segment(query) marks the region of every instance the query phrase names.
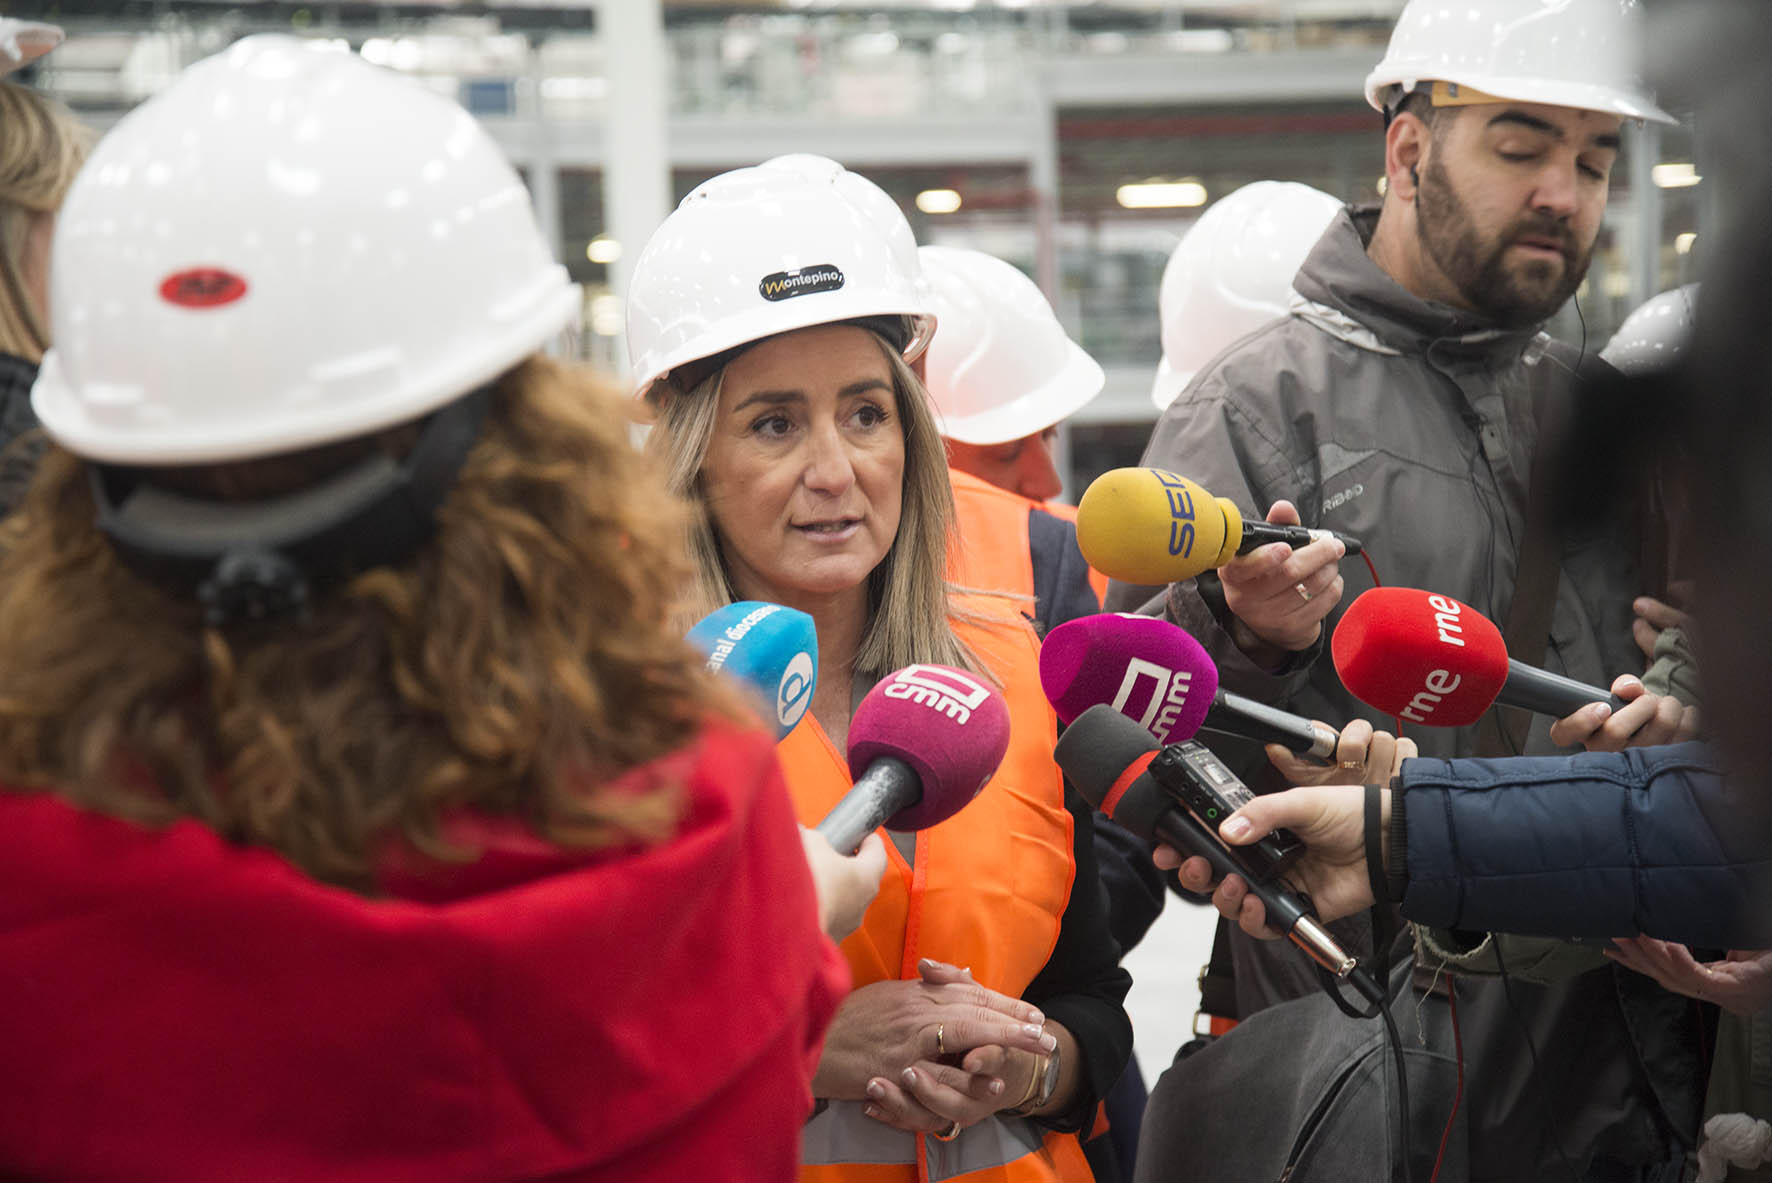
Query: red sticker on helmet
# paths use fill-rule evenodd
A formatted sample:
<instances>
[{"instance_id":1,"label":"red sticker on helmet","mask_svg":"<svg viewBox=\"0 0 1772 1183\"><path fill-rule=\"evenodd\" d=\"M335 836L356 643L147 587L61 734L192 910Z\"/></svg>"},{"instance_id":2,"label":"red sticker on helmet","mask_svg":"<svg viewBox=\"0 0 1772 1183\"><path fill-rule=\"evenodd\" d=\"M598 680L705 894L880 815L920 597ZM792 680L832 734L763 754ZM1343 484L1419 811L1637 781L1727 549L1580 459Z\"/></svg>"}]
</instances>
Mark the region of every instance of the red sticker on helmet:
<instances>
[{"instance_id":1,"label":"red sticker on helmet","mask_svg":"<svg viewBox=\"0 0 1772 1183\"><path fill-rule=\"evenodd\" d=\"M190 269L172 274L163 281L159 289L161 297L169 303L188 308L209 308L229 304L243 297L247 291L247 284L242 277L222 269L205 267Z\"/></svg>"}]
</instances>

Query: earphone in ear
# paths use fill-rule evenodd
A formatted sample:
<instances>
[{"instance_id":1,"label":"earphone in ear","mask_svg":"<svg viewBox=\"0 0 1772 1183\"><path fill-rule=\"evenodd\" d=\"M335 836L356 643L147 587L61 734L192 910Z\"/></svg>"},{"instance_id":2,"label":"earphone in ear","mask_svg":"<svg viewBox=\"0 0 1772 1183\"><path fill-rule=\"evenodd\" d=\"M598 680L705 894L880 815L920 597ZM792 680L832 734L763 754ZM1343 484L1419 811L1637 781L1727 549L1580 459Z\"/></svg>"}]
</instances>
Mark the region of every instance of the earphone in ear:
<instances>
[{"instance_id":1,"label":"earphone in ear","mask_svg":"<svg viewBox=\"0 0 1772 1183\"><path fill-rule=\"evenodd\" d=\"M1419 188L1420 184L1420 178L1418 168L1412 165L1410 169L1411 180L1413 185Z\"/></svg>"}]
</instances>

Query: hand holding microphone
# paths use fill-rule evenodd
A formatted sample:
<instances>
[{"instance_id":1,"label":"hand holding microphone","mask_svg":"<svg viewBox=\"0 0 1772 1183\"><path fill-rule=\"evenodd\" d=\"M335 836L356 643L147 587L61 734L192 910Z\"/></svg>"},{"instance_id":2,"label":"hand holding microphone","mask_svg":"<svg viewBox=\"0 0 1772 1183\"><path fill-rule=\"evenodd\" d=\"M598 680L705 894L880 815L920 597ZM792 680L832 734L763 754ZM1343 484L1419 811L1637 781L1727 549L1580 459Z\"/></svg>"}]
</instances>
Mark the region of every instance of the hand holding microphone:
<instances>
[{"instance_id":1,"label":"hand holding microphone","mask_svg":"<svg viewBox=\"0 0 1772 1183\"><path fill-rule=\"evenodd\" d=\"M1244 847L1284 828L1304 843L1305 853L1288 869L1288 876L1308 893L1318 919L1328 922L1350 915L1374 904L1365 860L1364 787L1345 784L1297 789L1258 796L1231 815L1219 828L1219 835L1234 847ZM1241 875L1220 876L1208 861L1185 850L1158 848L1157 865L1177 870L1181 885L1200 894L1211 890L1214 904L1224 917L1235 922L1249 935L1264 939L1276 939L1267 904ZM1381 825L1389 826L1389 791L1382 797Z\"/></svg>"},{"instance_id":2,"label":"hand holding microphone","mask_svg":"<svg viewBox=\"0 0 1772 1183\"><path fill-rule=\"evenodd\" d=\"M1230 849L1217 836L1215 828L1224 818L1264 799L1249 800L1247 789L1195 744L1187 743L1160 749L1147 731L1106 705L1091 708L1066 730L1054 752L1055 759L1084 798L1135 834L1198 858L1211 868L1210 879L1237 880L1264 903L1263 920L1337 978L1352 981L1369 1000L1382 1004L1383 993L1323 926L1308 904L1281 880L1308 854L1294 835L1274 831Z\"/></svg>"},{"instance_id":3,"label":"hand holding microphone","mask_svg":"<svg viewBox=\"0 0 1772 1183\"><path fill-rule=\"evenodd\" d=\"M1125 468L1108 471L1091 484L1079 504L1077 523L1079 545L1090 565L1113 578L1133 584L1160 585L1193 578L1210 569L1218 568L1230 610L1248 634L1235 637L1240 647L1262 664L1274 664L1285 652L1306 649L1316 640L1322 619L1335 607L1343 591L1337 563L1343 554L1361 550L1359 539L1301 526L1294 506L1282 500L1269 509L1267 522L1248 522L1228 499L1214 497L1195 482L1161 469Z\"/></svg>"},{"instance_id":4,"label":"hand holding microphone","mask_svg":"<svg viewBox=\"0 0 1772 1183\"><path fill-rule=\"evenodd\" d=\"M1344 613L1330 644L1335 667L1348 691L1368 705L1408 722L1429 726L1465 726L1476 722L1495 702L1561 719L1553 737L1560 742L1584 742L1594 750L1612 750L1634 743L1673 741L1697 721L1660 696L1646 695L1635 678L1621 678L1615 685L1626 694L1615 694L1508 658L1499 629L1478 611L1448 596L1412 588L1382 587L1363 592Z\"/></svg>"}]
</instances>

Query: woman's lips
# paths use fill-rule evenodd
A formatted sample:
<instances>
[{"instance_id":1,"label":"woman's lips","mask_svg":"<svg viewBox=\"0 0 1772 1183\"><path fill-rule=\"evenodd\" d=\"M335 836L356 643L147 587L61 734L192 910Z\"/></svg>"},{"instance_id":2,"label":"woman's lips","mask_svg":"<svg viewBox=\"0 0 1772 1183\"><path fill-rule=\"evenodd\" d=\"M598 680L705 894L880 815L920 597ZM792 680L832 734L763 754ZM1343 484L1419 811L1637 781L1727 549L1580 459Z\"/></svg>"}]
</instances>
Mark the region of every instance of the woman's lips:
<instances>
[{"instance_id":1,"label":"woman's lips","mask_svg":"<svg viewBox=\"0 0 1772 1183\"><path fill-rule=\"evenodd\" d=\"M820 542L842 542L851 537L859 530L861 522L859 518L844 518L821 521L794 524L793 528L810 539Z\"/></svg>"}]
</instances>

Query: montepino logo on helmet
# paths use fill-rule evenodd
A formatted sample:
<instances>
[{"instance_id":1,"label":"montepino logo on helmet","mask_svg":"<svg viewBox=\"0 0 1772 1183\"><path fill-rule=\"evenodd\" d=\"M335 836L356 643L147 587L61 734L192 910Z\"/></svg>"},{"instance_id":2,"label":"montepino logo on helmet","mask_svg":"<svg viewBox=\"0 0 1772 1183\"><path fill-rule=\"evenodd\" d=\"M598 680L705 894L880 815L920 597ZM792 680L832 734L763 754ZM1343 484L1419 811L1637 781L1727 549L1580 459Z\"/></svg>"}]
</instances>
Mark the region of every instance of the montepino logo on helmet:
<instances>
[{"instance_id":1,"label":"montepino logo on helmet","mask_svg":"<svg viewBox=\"0 0 1772 1183\"><path fill-rule=\"evenodd\" d=\"M226 305L241 299L247 292L247 282L241 277L224 269L209 267L196 267L173 273L162 281L159 292L162 299L177 306L188 308L210 308Z\"/></svg>"},{"instance_id":2,"label":"montepino logo on helmet","mask_svg":"<svg viewBox=\"0 0 1772 1183\"><path fill-rule=\"evenodd\" d=\"M826 263L769 274L759 281L759 292L766 300L779 301L805 295L838 290L845 285L845 277L842 271L834 265Z\"/></svg>"}]
</instances>

